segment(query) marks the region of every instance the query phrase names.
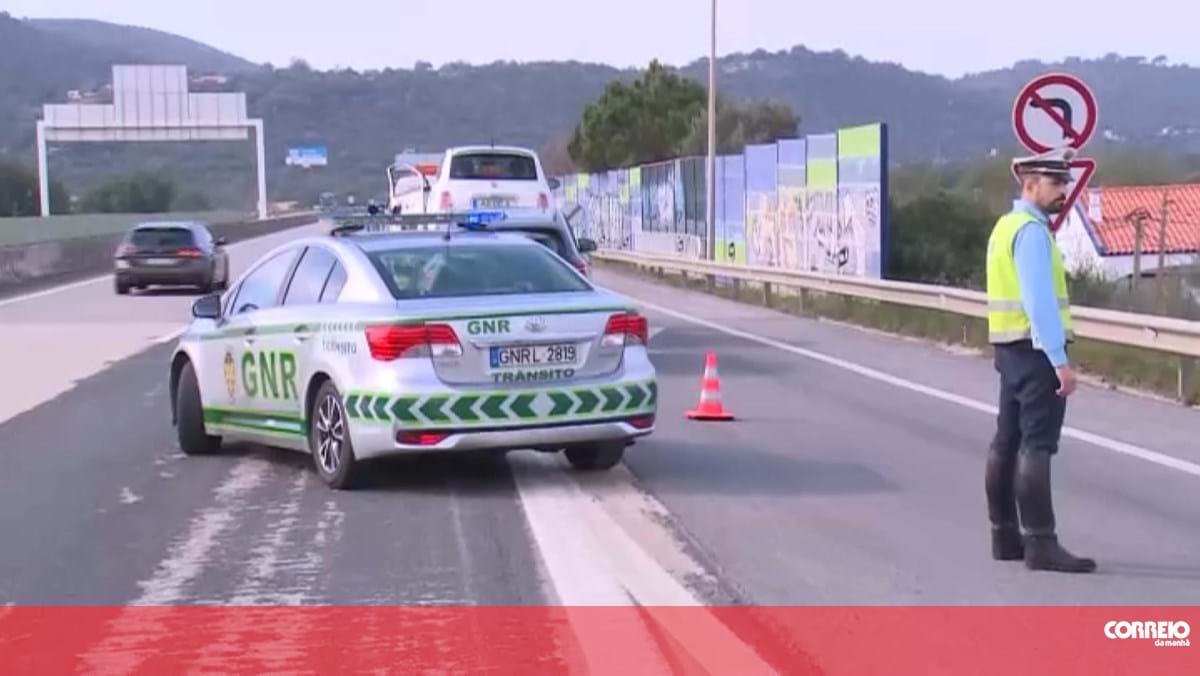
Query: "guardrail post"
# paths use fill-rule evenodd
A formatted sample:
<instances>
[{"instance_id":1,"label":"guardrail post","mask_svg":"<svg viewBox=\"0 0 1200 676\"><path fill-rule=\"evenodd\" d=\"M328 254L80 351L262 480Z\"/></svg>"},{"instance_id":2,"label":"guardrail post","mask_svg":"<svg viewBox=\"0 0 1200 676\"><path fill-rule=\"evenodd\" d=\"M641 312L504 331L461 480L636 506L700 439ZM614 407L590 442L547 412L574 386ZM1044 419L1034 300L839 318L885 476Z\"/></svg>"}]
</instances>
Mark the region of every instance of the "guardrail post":
<instances>
[{"instance_id":1,"label":"guardrail post","mask_svg":"<svg viewBox=\"0 0 1200 676\"><path fill-rule=\"evenodd\" d=\"M715 275L709 274L705 276L706 278L707 293L714 293L716 286ZM734 288L737 289L737 280L734 280Z\"/></svg>"},{"instance_id":2,"label":"guardrail post","mask_svg":"<svg viewBox=\"0 0 1200 676\"><path fill-rule=\"evenodd\" d=\"M772 286L770 282L763 282L763 304L765 308L770 308L772 304Z\"/></svg>"},{"instance_id":3,"label":"guardrail post","mask_svg":"<svg viewBox=\"0 0 1200 676\"><path fill-rule=\"evenodd\" d=\"M1200 402L1200 364L1200 360L1194 357L1180 356L1178 372L1178 399L1185 405L1190 406Z\"/></svg>"}]
</instances>

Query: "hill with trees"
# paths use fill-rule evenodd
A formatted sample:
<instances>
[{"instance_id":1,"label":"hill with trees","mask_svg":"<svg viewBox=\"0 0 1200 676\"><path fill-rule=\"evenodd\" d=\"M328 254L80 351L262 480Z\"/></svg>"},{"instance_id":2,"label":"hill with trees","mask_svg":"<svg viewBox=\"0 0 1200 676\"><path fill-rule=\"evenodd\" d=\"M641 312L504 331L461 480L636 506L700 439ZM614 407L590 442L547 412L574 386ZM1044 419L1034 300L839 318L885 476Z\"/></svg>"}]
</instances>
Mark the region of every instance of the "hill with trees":
<instances>
[{"instance_id":1,"label":"hill with trees","mask_svg":"<svg viewBox=\"0 0 1200 676\"><path fill-rule=\"evenodd\" d=\"M437 151L449 145L490 141L540 147L556 172L572 169L571 140L588 106L600 100L614 83L632 87L647 71L575 62L497 62L485 65L417 63L413 69L319 71L298 60L284 68L255 64L170 34L91 21L22 21L0 13L0 157L0 161L33 164L34 123L44 102L64 102L67 90L94 90L108 84L112 63L184 63L197 72L220 71L230 78L222 90L247 92L251 115L265 119L270 198L312 201L324 190L378 197L385 191L383 168L399 150ZM1051 64L1020 62L1012 68L954 79L910 71L897 64L873 62L838 51L817 53L799 45L789 50L726 55L718 60L718 86L723 102L719 121L755 138L754 126L785 124L787 116L799 121L797 134L818 133L879 120L888 123L893 170L928 165L953 177L970 165L987 176L989 157L1018 151L1008 118L1019 85L1046 70L1064 70L1084 76L1101 100L1101 128L1088 152L1103 157L1128 156L1133 150L1145 159L1134 173L1183 178L1200 147L1200 68L1167 64L1164 58L1116 57ZM131 174L139 170L164 174L189 191L201 191L220 207L247 208L253 205L253 147L249 144L68 145L53 149L51 170L77 198L101 184L106 173ZM288 147L321 143L329 149L329 167L308 169L283 166ZM702 89L707 80L707 61L700 59L682 66L663 68ZM691 128L690 139L677 146L685 153L703 150L703 137ZM1114 174L1101 164L1101 179Z\"/></svg>"}]
</instances>

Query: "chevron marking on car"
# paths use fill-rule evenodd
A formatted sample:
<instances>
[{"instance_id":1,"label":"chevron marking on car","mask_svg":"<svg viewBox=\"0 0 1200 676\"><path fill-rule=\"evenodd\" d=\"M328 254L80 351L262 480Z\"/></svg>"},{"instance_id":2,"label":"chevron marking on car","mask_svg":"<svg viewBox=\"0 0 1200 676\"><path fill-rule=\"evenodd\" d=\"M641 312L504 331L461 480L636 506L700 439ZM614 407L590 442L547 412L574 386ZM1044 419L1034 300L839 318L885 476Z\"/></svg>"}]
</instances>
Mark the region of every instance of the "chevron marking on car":
<instances>
[{"instance_id":1,"label":"chevron marking on car","mask_svg":"<svg viewBox=\"0 0 1200 676\"><path fill-rule=\"evenodd\" d=\"M592 388L569 388L511 392L436 393L420 396L393 395L363 392L351 392L345 397L346 409L351 420L373 424L392 424L404 427L446 427L496 426L613 418L611 417L652 413L656 410L657 386L653 380L644 382Z\"/></svg>"}]
</instances>

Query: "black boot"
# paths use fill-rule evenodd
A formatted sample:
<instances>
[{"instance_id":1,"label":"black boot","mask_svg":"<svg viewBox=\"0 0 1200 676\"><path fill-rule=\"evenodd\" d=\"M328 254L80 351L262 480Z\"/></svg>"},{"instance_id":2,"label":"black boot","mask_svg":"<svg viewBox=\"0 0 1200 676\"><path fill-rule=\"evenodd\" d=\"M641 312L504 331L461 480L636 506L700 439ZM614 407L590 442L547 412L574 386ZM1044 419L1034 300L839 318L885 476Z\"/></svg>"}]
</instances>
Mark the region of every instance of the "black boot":
<instances>
[{"instance_id":1,"label":"black boot","mask_svg":"<svg viewBox=\"0 0 1200 676\"><path fill-rule=\"evenodd\" d=\"M1044 570L1061 572L1090 573L1096 569L1096 562L1088 558L1076 557L1060 545L1055 534L1055 519L1052 505L1050 471L1051 456L1048 452L1026 450L1020 454L1017 470L1016 492L1021 520L1026 532L1024 558L1026 567L1032 570Z\"/></svg>"},{"instance_id":2,"label":"black boot","mask_svg":"<svg viewBox=\"0 0 1200 676\"><path fill-rule=\"evenodd\" d=\"M995 560L1006 561L1022 560L1026 554L1021 534L1017 526L1000 526L992 525L992 555Z\"/></svg>"},{"instance_id":3,"label":"black boot","mask_svg":"<svg viewBox=\"0 0 1200 676\"><path fill-rule=\"evenodd\" d=\"M985 485L988 503L989 518L992 526L992 557L997 560L1021 560L1024 556L1024 548L1018 525L1017 505L1014 490L1014 484L1017 459L1015 454L1001 455L993 449L988 458L986 470Z\"/></svg>"}]
</instances>

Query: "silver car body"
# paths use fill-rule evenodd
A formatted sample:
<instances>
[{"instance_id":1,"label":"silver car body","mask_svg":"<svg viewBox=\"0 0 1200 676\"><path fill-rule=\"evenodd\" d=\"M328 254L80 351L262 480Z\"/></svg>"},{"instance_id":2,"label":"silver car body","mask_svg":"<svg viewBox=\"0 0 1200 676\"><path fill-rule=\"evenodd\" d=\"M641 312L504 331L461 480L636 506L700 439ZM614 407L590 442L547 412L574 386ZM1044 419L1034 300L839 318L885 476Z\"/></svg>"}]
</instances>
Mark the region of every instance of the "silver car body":
<instances>
[{"instance_id":1,"label":"silver car body","mask_svg":"<svg viewBox=\"0 0 1200 676\"><path fill-rule=\"evenodd\" d=\"M173 354L173 365L186 356L197 374L207 432L231 440L244 440L308 452L309 409L322 379L331 378L344 400L355 457L363 459L408 452L490 449L557 448L580 443L633 439L652 433L657 401L656 376L645 345L626 336L617 344L604 334L612 316L635 316L634 308L621 297L595 287L564 261L553 259L586 283L587 291L552 293L396 300L368 255L369 251L444 242L441 232L309 237L273 249L236 280L223 296L221 319L194 319ZM429 355L385 361L373 357L367 334L372 328L424 324L450 325L461 344L461 355ZM271 270L285 267L278 257L302 256L330 256L337 260L318 301L290 303L297 265L293 259L273 305L243 309L243 301ZM493 368L492 347L509 348L496 354L520 355L520 347L575 345L577 363L569 368ZM446 244L542 246L516 234L458 233ZM334 276L345 279L339 290L329 288Z\"/></svg>"}]
</instances>

